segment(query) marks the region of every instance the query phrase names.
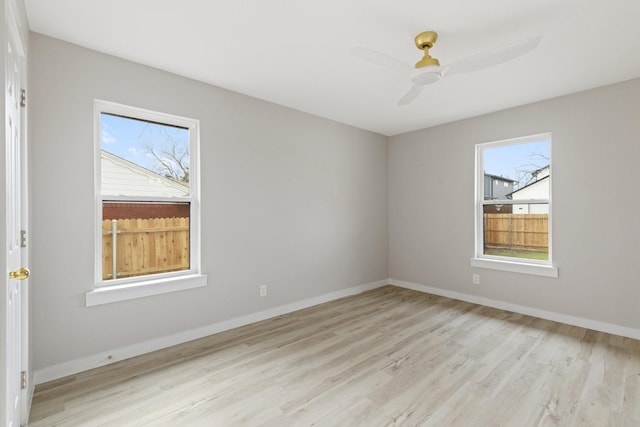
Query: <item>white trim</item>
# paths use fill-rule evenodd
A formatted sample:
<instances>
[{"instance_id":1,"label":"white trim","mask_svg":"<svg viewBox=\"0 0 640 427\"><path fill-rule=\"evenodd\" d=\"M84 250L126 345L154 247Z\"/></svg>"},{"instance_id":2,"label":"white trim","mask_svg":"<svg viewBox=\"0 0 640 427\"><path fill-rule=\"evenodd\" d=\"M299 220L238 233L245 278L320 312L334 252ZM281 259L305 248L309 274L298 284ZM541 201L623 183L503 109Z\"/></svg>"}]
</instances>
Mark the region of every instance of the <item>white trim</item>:
<instances>
[{"instance_id":1,"label":"white trim","mask_svg":"<svg viewBox=\"0 0 640 427\"><path fill-rule=\"evenodd\" d=\"M357 294L389 284L386 279L337 291L258 312L234 318L206 326L159 338L115 349L107 350L103 352L50 366L37 370L34 375L34 384L39 384L57 379L147 353L197 339L285 314L341 298Z\"/></svg>"},{"instance_id":2,"label":"white trim","mask_svg":"<svg viewBox=\"0 0 640 427\"><path fill-rule=\"evenodd\" d=\"M94 286L94 290L103 289L122 289L128 287L134 287L137 285L144 287L145 285L162 283L172 281L178 282L182 277L187 280L201 274L195 269L189 269L170 272L152 274L141 276L128 277L105 281L98 283Z\"/></svg>"},{"instance_id":3,"label":"white trim","mask_svg":"<svg viewBox=\"0 0 640 427\"><path fill-rule=\"evenodd\" d=\"M492 200L483 200L482 205L507 205L528 204L549 204L549 199L494 199ZM546 177L542 179L546 179Z\"/></svg>"},{"instance_id":4,"label":"white trim","mask_svg":"<svg viewBox=\"0 0 640 427\"><path fill-rule=\"evenodd\" d=\"M35 372L28 372L27 375L28 376L27 381L27 388L25 389L26 397L26 401L24 405L25 413L21 415L23 415L23 425L27 425L30 412L32 405L36 385L33 379L35 376Z\"/></svg>"},{"instance_id":5,"label":"white trim","mask_svg":"<svg viewBox=\"0 0 640 427\"><path fill-rule=\"evenodd\" d=\"M206 276L201 275L200 200L199 146L200 137L199 120L140 108L98 99L94 99L94 181L95 207L94 216L95 220L94 269L94 289L86 294L86 306L96 305L204 286L206 286ZM181 127L189 130L190 169L189 196L168 198L158 197L112 197L101 194L101 113L115 114L132 118ZM189 220L190 232L190 269L168 274L161 278L153 278L148 275L106 281L102 279L102 201L113 199L135 202L140 201L151 201L190 202L190 216ZM160 287L156 290L150 289L151 284Z\"/></svg>"},{"instance_id":6,"label":"white trim","mask_svg":"<svg viewBox=\"0 0 640 427\"><path fill-rule=\"evenodd\" d=\"M201 287L207 286L207 276L199 274L192 274L174 277L170 277L125 284L97 287L93 290L86 293L86 307L93 306L145 297Z\"/></svg>"},{"instance_id":7,"label":"white trim","mask_svg":"<svg viewBox=\"0 0 640 427\"><path fill-rule=\"evenodd\" d=\"M479 143L475 145L475 169L474 232L475 258L472 258L472 266L486 268L552 277L557 277L557 268L553 267L553 249L552 220L553 216L552 199L552 132L547 132L533 135L508 139L492 142ZM522 204L549 204L548 223L548 261L529 262L516 258L508 258L508 261L495 260L484 256L484 242L483 205L505 204L509 205ZM483 153L486 148L505 146L542 141L549 141L549 175L544 179L549 178L549 199L516 200L506 199L484 200L484 170ZM550 269L544 270L539 268L540 264L546 264ZM476 266L473 261L480 261L484 259L488 262L478 262ZM531 265L533 268L524 268L525 265ZM544 273L554 274L555 269L555 276ZM514 265L506 265L508 263Z\"/></svg>"},{"instance_id":8,"label":"white trim","mask_svg":"<svg viewBox=\"0 0 640 427\"><path fill-rule=\"evenodd\" d=\"M401 287L454 299L522 314L566 324L617 335L640 340L640 329L569 315L521 305L506 302L472 295L399 280L389 279L389 284Z\"/></svg>"},{"instance_id":9,"label":"white trim","mask_svg":"<svg viewBox=\"0 0 640 427\"><path fill-rule=\"evenodd\" d=\"M484 258L470 258L470 265L473 267L520 273L524 274L535 275L554 278L558 278L558 268L551 265L531 262L517 262L509 260L502 260L483 257Z\"/></svg>"},{"instance_id":10,"label":"white trim","mask_svg":"<svg viewBox=\"0 0 640 427\"><path fill-rule=\"evenodd\" d=\"M110 202L135 203L140 202L142 203L149 202L178 203L183 202L189 202L191 201L189 197L175 197L153 196L119 196L107 195L109 196L104 196L103 200Z\"/></svg>"}]
</instances>

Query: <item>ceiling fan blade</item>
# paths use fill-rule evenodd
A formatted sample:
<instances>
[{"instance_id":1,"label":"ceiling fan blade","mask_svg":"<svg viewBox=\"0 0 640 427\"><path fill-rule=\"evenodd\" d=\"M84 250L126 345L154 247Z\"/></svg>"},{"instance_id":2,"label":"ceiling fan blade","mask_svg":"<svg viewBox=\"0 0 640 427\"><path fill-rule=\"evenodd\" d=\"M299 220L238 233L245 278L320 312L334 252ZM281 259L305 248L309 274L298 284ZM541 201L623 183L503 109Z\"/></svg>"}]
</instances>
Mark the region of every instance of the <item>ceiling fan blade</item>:
<instances>
[{"instance_id":1,"label":"ceiling fan blade","mask_svg":"<svg viewBox=\"0 0 640 427\"><path fill-rule=\"evenodd\" d=\"M542 39L542 35L537 35L532 37L516 42L497 48L473 55L448 65L443 71L443 77L448 76L472 72L492 67L511 60L531 51L536 48Z\"/></svg>"},{"instance_id":2,"label":"ceiling fan blade","mask_svg":"<svg viewBox=\"0 0 640 427\"><path fill-rule=\"evenodd\" d=\"M414 84L407 94L406 94L402 97L398 103L398 105L406 105L414 101L418 96L421 92L424 86Z\"/></svg>"},{"instance_id":3,"label":"ceiling fan blade","mask_svg":"<svg viewBox=\"0 0 640 427\"><path fill-rule=\"evenodd\" d=\"M412 69L411 66L397 59L383 53L366 48L362 47L354 47L349 50L353 54L374 63L388 68L395 69L402 71L408 71Z\"/></svg>"}]
</instances>

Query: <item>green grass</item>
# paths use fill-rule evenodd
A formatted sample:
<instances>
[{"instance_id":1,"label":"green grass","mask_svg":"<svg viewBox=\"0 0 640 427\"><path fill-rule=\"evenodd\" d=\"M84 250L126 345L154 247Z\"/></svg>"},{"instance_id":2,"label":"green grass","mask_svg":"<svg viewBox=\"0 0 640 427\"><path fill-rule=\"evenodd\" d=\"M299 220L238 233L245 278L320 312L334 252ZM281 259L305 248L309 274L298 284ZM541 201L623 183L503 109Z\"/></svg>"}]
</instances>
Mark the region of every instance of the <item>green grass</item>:
<instances>
[{"instance_id":1,"label":"green grass","mask_svg":"<svg viewBox=\"0 0 640 427\"><path fill-rule=\"evenodd\" d=\"M489 255L498 256L520 258L540 260L548 260L548 251L540 251L507 249L485 248L485 255Z\"/></svg>"}]
</instances>

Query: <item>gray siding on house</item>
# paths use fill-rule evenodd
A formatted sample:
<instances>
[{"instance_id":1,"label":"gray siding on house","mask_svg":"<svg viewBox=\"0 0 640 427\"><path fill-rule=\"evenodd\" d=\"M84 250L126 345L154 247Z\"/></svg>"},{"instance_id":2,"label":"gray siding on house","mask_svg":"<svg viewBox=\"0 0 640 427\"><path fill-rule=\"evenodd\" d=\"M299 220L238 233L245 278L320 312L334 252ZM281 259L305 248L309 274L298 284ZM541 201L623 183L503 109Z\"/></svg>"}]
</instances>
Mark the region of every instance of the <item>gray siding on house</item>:
<instances>
[{"instance_id":1,"label":"gray siding on house","mask_svg":"<svg viewBox=\"0 0 640 427\"><path fill-rule=\"evenodd\" d=\"M512 180L484 173L484 200L506 199L508 194L511 194L514 190L514 183Z\"/></svg>"}]
</instances>

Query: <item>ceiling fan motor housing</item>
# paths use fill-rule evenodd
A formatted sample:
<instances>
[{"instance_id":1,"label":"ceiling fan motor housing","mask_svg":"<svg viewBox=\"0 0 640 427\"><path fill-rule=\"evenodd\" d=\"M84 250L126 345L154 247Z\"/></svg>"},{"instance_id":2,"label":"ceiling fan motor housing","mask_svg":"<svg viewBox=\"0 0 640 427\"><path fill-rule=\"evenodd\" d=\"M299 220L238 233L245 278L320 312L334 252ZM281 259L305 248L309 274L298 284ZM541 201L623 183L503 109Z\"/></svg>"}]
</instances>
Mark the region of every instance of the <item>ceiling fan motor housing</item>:
<instances>
[{"instance_id":1,"label":"ceiling fan motor housing","mask_svg":"<svg viewBox=\"0 0 640 427\"><path fill-rule=\"evenodd\" d=\"M416 68L420 68L430 66L439 66L440 64L438 60L434 58L429 55L429 49L433 47L433 46L437 40L437 33L433 31L427 31L417 35L415 38L415 43L418 48L424 51L424 57L419 61L415 65Z\"/></svg>"}]
</instances>

